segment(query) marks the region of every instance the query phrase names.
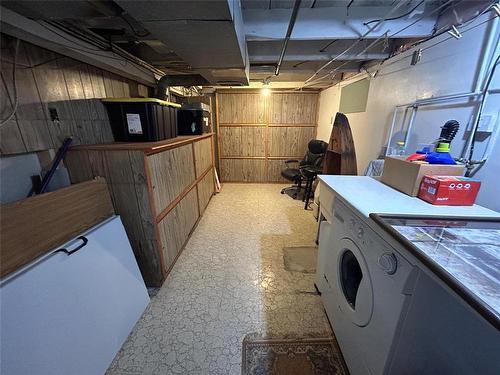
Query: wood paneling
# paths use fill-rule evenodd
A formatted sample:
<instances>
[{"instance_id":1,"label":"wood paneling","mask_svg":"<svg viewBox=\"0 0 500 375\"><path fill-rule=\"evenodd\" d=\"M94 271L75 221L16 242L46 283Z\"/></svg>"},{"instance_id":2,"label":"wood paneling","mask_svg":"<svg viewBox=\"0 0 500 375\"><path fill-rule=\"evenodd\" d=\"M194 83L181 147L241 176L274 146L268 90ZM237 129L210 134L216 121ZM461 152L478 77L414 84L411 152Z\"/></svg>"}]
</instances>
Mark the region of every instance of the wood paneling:
<instances>
[{"instance_id":1,"label":"wood paneling","mask_svg":"<svg viewBox=\"0 0 500 375\"><path fill-rule=\"evenodd\" d=\"M1 226L2 230L1 243L1 257L0 278L27 264L56 247L61 245L88 229L114 214L113 208L105 181L100 180L86 182L12 203L1 206Z\"/></svg>"},{"instance_id":2,"label":"wood paneling","mask_svg":"<svg viewBox=\"0 0 500 375\"><path fill-rule=\"evenodd\" d=\"M81 151L74 151L67 153L64 162L68 170L70 180L73 184L89 180L94 177L91 164L88 153L85 149Z\"/></svg>"},{"instance_id":3,"label":"wood paneling","mask_svg":"<svg viewBox=\"0 0 500 375\"><path fill-rule=\"evenodd\" d=\"M15 116L12 119L3 125L0 129L0 147L2 154L7 154L19 152L26 152L26 148ZM0 82L0 115L2 119L6 119L11 113L13 109L13 105L2 74L2 78ZM1 62L3 71L5 64L2 56Z\"/></svg>"},{"instance_id":4,"label":"wood paneling","mask_svg":"<svg viewBox=\"0 0 500 375\"><path fill-rule=\"evenodd\" d=\"M289 182L281 176L281 171L285 169L286 168L285 161L286 159L272 159L268 160L268 182Z\"/></svg>"},{"instance_id":5,"label":"wood paneling","mask_svg":"<svg viewBox=\"0 0 500 375\"><path fill-rule=\"evenodd\" d=\"M212 134L202 136L180 137L169 142L158 143L132 144L123 143L120 148L113 145L83 146L71 147L65 159L72 182L83 181L96 176L105 176L109 185L109 189L116 211L121 217L145 282L151 286L161 286L167 271L170 268L186 240L199 215L199 204L203 212L213 192L213 160L211 146ZM194 154L198 155L197 161L200 166L206 165L205 170L195 179Z\"/></svg>"},{"instance_id":6,"label":"wood paneling","mask_svg":"<svg viewBox=\"0 0 500 375\"><path fill-rule=\"evenodd\" d=\"M165 261L165 272L173 265L179 253L189 236L199 216L196 188L194 188L177 204L173 210L168 213L162 221L158 223L163 254Z\"/></svg>"},{"instance_id":7,"label":"wood paneling","mask_svg":"<svg viewBox=\"0 0 500 375\"><path fill-rule=\"evenodd\" d=\"M0 130L0 151L3 155L39 151L59 147L64 138L71 136L74 144L90 144L114 141L105 108L98 98L109 96L116 97L130 96L129 80L78 61L63 56L28 43L21 40L17 58L16 80L18 97L18 106L15 117ZM3 119L11 112L14 100L13 69L15 39L1 33L2 48L0 94L0 113ZM147 87L138 84L138 92L147 96ZM49 109L56 110L59 120L51 119Z\"/></svg>"},{"instance_id":8,"label":"wood paneling","mask_svg":"<svg viewBox=\"0 0 500 375\"><path fill-rule=\"evenodd\" d=\"M318 102L318 93L272 93L269 97L269 124L307 124L316 125L317 120Z\"/></svg>"},{"instance_id":9,"label":"wood paneling","mask_svg":"<svg viewBox=\"0 0 500 375\"><path fill-rule=\"evenodd\" d=\"M275 157L286 156L302 158L305 154L307 150L307 145L310 140L315 138L316 132L316 127L269 127L269 144L268 148L269 152L269 156Z\"/></svg>"},{"instance_id":10,"label":"wood paneling","mask_svg":"<svg viewBox=\"0 0 500 375\"><path fill-rule=\"evenodd\" d=\"M200 177L212 164L213 159L212 152L212 138L207 138L193 143L195 159L196 173L196 178Z\"/></svg>"},{"instance_id":11,"label":"wood paneling","mask_svg":"<svg viewBox=\"0 0 500 375\"><path fill-rule=\"evenodd\" d=\"M190 144L159 153L154 154L147 157L147 161L149 166L155 205L159 213L169 206L182 192L188 186L195 181L195 174L192 147Z\"/></svg>"},{"instance_id":12,"label":"wood paneling","mask_svg":"<svg viewBox=\"0 0 500 375\"><path fill-rule=\"evenodd\" d=\"M113 150L108 152L92 150L73 150L67 153L65 161L72 183L84 181L97 176L105 177L107 182L116 213L120 215L135 254L144 279L150 285L156 285L161 284L162 278L159 272L161 262L158 254L150 244L155 240L154 227L154 218L150 208L144 166L144 153L140 151Z\"/></svg>"},{"instance_id":13,"label":"wood paneling","mask_svg":"<svg viewBox=\"0 0 500 375\"><path fill-rule=\"evenodd\" d=\"M198 193L198 199L200 212L200 216L203 214L210 200L214 193L214 182L213 167L201 180L197 185Z\"/></svg>"},{"instance_id":14,"label":"wood paneling","mask_svg":"<svg viewBox=\"0 0 500 375\"><path fill-rule=\"evenodd\" d=\"M266 173L265 169L266 161L263 159L220 159L221 171L221 180L227 182L266 182Z\"/></svg>"},{"instance_id":15,"label":"wood paneling","mask_svg":"<svg viewBox=\"0 0 500 375\"><path fill-rule=\"evenodd\" d=\"M265 121L265 97L258 93L242 93L238 94L226 93L221 93L219 96L219 123L224 124L263 124Z\"/></svg>"},{"instance_id":16,"label":"wood paneling","mask_svg":"<svg viewBox=\"0 0 500 375\"><path fill-rule=\"evenodd\" d=\"M308 142L316 137L318 102L318 92L282 92L271 91L270 95L264 97L258 92L246 92L242 90L217 92L218 138L220 155L221 181L256 182L284 182L280 174L283 164L272 160L272 158L302 158L306 152ZM237 112L239 107L243 112L254 109L257 114L253 115ZM264 117L260 116L264 107Z\"/></svg>"},{"instance_id":17,"label":"wood paneling","mask_svg":"<svg viewBox=\"0 0 500 375\"><path fill-rule=\"evenodd\" d=\"M265 136L266 128L254 126L250 127L246 126L224 126L219 128L219 132L221 145L221 157L236 156L265 156Z\"/></svg>"}]
</instances>

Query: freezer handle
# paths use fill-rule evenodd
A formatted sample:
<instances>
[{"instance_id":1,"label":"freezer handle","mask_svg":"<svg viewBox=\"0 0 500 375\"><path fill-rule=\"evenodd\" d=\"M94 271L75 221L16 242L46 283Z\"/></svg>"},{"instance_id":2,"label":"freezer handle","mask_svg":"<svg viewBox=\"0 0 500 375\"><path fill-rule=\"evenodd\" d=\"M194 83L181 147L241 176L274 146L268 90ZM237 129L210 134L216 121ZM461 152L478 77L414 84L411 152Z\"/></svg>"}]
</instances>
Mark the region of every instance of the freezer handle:
<instances>
[{"instance_id":1,"label":"freezer handle","mask_svg":"<svg viewBox=\"0 0 500 375\"><path fill-rule=\"evenodd\" d=\"M59 252L63 252L67 254L68 256L71 255L79 250L84 247L88 243L88 239L84 236L80 236L76 239L82 240L82 243L75 248L71 250L69 250L65 248L61 248L55 251L55 253Z\"/></svg>"}]
</instances>

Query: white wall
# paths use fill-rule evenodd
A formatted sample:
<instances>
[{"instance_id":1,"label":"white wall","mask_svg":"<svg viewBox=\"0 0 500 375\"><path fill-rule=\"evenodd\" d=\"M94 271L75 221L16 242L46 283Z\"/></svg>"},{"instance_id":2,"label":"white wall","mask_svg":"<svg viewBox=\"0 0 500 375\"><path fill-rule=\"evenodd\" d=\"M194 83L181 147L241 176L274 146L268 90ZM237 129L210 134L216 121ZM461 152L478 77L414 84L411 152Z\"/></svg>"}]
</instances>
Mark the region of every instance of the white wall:
<instances>
[{"instance_id":1,"label":"white wall","mask_svg":"<svg viewBox=\"0 0 500 375\"><path fill-rule=\"evenodd\" d=\"M40 164L39 159L36 153L27 153L25 154L20 154L0 157L0 204L8 203L20 200L26 198L32 187L32 176L42 176L42 167ZM60 165L55 171L47 187L47 192L53 191L70 185L69 175L66 168Z\"/></svg>"},{"instance_id":2,"label":"white wall","mask_svg":"<svg viewBox=\"0 0 500 375\"><path fill-rule=\"evenodd\" d=\"M369 161L377 157L380 146L379 142L373 142L373 138L377 139L377 133L384 127L376 126L369 126L366 122L365 118L367 114L368 112L347 114L353 136L356 152L358 169L358 173L362 174L368 165ZM342 87L355 81L366 77L366 75L360 75L320 92L320 103L319 120L317 133L319 138L328 142L330 137L332 121L339 110L341 91Z\"/></svg>"},{"instance_id":3,"label":"white wall","mask_svg":"<svg viewBox=\"0 0 500 375\"><path fill-rule=\"evenodd\" d=\"M478 25L492 15L488 13L474 23L465 27L472 30L464 33L462 38L457 40L446 34L417 46L424 49L421 61L414 66L410 65L411 56L415 48L386 61L378 70L376 77L371 79L366 112L361 113L347 114L353 134L358 162L358 173L362 174L370 160L377 158L382 147L386 142L387 135L395 105L412 102L418 99L477 90L477 78L485 62L490 62L494 54L492 50L487 48L487 44L497 46L500 35L498 27L494 27L498 20ZM419 108L411 138L408 144L409 150L413 151L418 143L433 142L438 136L442 125L449 119L457 119L461 125L461 130L452 145L452 155L458 157L461 153L466 139L473 124L473 117L477 104L466 100L450 104ZM500 182L500 137L498 137L493 154L483 169L477 175L483 182L478 202L493 209L500 210L500 199L494 196L493 190L500 191L496 184ZM318 137L328 139L331 128L330 117L338 111L341 87L360 77L356 77L321 92ZM498 113L500 106L500 94L489 95L484 113ZM475 159L480 159L487 143L492 137L486 137L476 146ZM498 66L494 84L489 88L500 88L500 68Z\"/></svg>"},{"instance_id":4,"label":"white wall","mask_svg":"<svg viewBox=\"0 0 500 375\"><path fill-rule=\"evenodd\" d=\"M340 97L340 88L338 84L320 92L319 101L319 115L317 133L317 138L325 141L329 142L330 135L331 131L331 126L336 113L339 109Z\"/></svg>"}]
</instances>

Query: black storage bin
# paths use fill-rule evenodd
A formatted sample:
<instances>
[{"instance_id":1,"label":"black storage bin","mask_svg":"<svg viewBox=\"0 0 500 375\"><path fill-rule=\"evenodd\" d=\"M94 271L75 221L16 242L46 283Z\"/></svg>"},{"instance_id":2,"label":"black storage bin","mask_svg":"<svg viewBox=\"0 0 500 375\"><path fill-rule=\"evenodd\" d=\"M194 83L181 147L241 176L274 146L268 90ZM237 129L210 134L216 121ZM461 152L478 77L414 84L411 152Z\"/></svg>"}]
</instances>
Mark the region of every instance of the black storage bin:
<instances>
[{"instance_id":1,"label":"black storage bin","mask_svg":"<svg viewBox=\"0 0 500 375\"><path fill-rule=\"evenodd\" d=\"M184 108L184 107L178 110L178 135L200 135L204 133L210 132L210 113L201 109Z\"/></svg>"},{"instance_id":2,"label":"black storage bin","mask_svg":"<svg viewBox=\"0 0 500 375\"><path fill-rule=\"evenodd\" d=\"M107 109L115 141L131 142L138 141L136 142L158 141L173 138L177 136L177 109L180 105L153 98L123 98L119 99L111 98L102 99Z\"/></svg>"}]
</instances>

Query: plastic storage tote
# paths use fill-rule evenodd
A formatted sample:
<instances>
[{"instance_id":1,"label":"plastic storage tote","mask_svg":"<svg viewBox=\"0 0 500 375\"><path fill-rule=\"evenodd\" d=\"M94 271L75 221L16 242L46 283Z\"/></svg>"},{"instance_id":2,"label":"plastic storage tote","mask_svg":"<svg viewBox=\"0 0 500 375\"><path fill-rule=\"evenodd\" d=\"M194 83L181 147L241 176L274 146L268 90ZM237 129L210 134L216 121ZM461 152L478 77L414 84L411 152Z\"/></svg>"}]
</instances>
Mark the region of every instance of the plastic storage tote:
<instances>
[{"instance_id":1,"label":"plastic storage tote","mask_svg":"<svg viewBox=\"0 0 500 375\"><path fill-rule=\"evenodd\" d=\"M206 111L199 109L192 109L183 107L183 108L178 110L178 131L179 135L200 135L204 133L210 132L210 113Z\"/></svg>"},{"instance_id":2,"label":"plastic storage tote","mask_svg":"<svg viewBox=\"0 0 500 375\"><path fill-rule=\"evenodd\" d=\"M115 141L132 142L138 142L157 141L177 137L177 110L181 105L153 98L106 98L102 100L107 109Z\"/></svg>"}]
</instances>

